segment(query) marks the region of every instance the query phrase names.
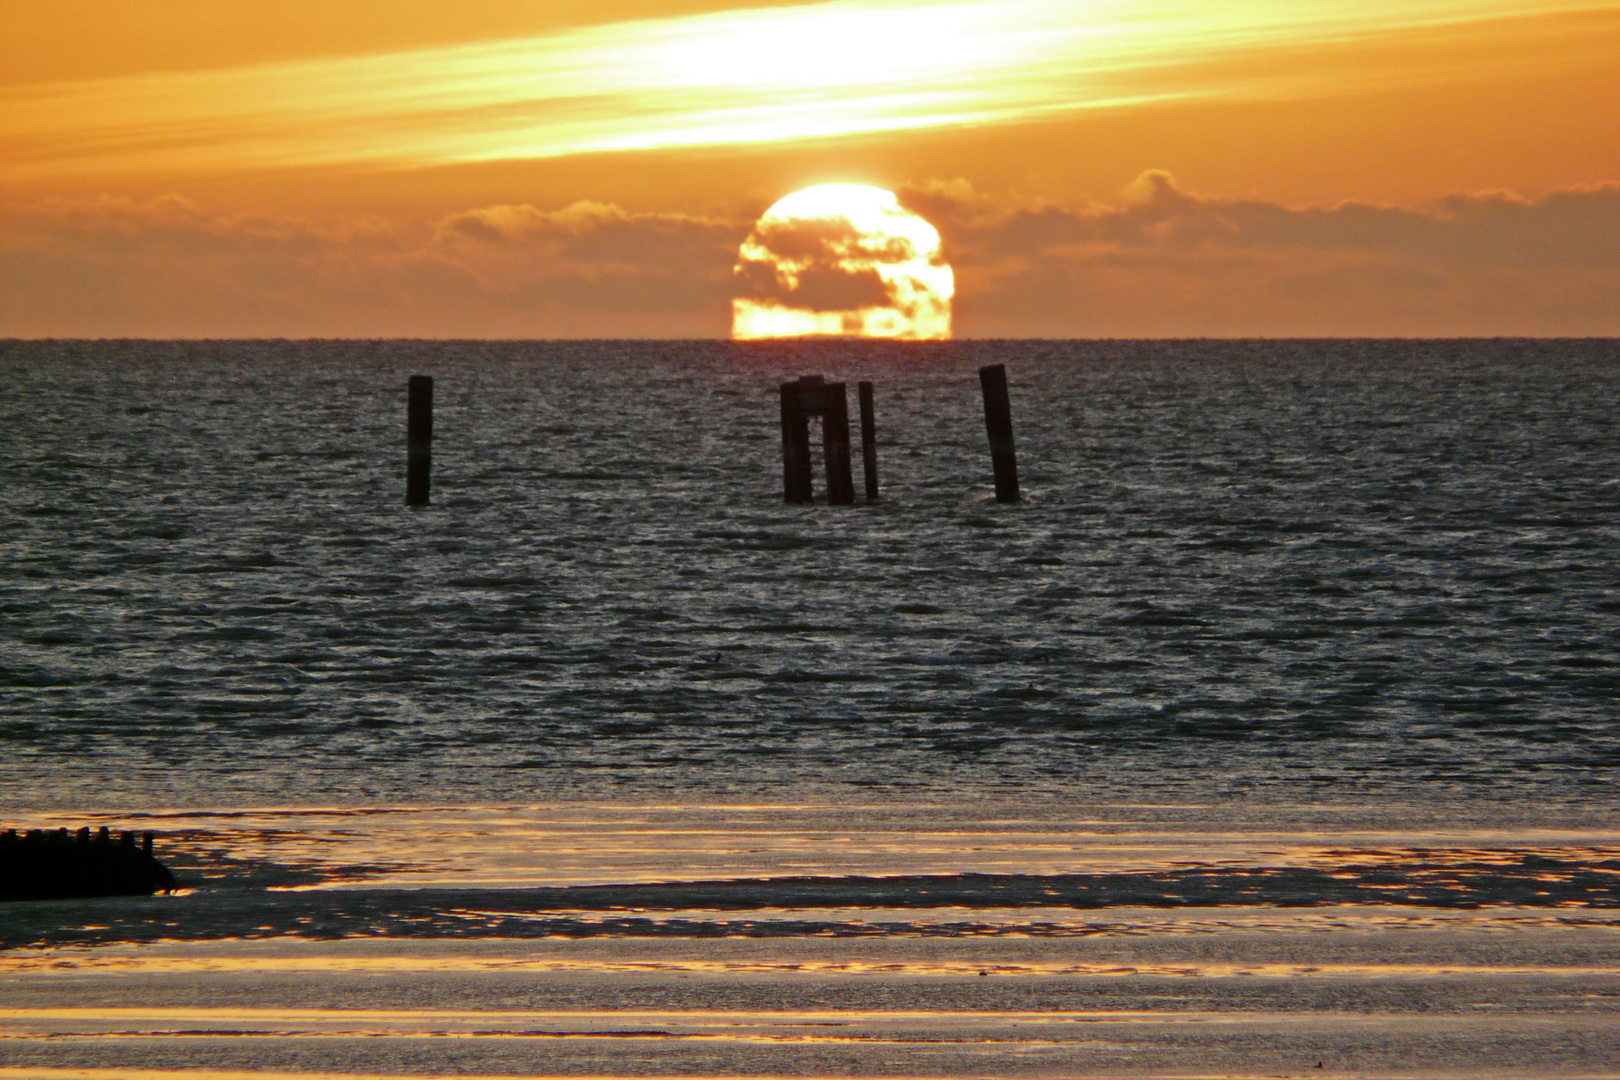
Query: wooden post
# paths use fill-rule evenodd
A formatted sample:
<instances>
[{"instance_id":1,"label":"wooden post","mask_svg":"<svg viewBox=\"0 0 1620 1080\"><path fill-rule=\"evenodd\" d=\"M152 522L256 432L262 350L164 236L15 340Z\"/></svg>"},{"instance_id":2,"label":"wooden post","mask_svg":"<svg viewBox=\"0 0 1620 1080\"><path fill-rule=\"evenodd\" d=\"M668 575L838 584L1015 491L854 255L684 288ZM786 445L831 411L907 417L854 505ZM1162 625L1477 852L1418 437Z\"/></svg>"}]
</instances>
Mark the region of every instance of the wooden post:
<instances>
[{"instance_id":1,"label":"wooden post","mask_svg":"<svg viewBox=\"0 0 1620 1080\"><path fill-rule=\"evenodd\" d=\"M793 382L782 384L780 389L784 471L784 498L787 503L810 503L813 496L808 424L812 416L821 417L829 505L846 505L855 502L852 478L847 388L845 383L826 383L822 376L804 376Z\"/></svg>"},{"instance_id":2,"label":"wooden post","mask_svg":"<svg viewBox=\"0 0 1620 1080\"><path fill-rule=\"evenodd\" d=\"M410 506L426 505L429 501L430 485L433 396L433 381L431 376L413 375L408 379L408 439L406 504Z\"/></svg>"},{"instance_id":3,"label":"wooden post","mask_svg":"<svg viewBox=\"0 0 1620 1080\"><path fill-rule=\"evenodd\" d=\"M1012 503L1020 501L1020 495L1005 368L1002 364L983 366L979 370L984 400L987 429L993 461L997 502Z\"/></svg>"},{"instance_id":4,"label":"wooden post","mask_svg":"<svg viewBox=\"0 0 1620 1080\"><path fill-rule=\"evenodd\" d=\"M808 428L808 421L801 404L801 383L789 382L781 385L781 420L783 443L784 501L791 504L804 504L812 501L812 483Z\"/></svg>"},{"instance_id":5,"label":"wooden post","mask_svg":"<svg viewBox=\"0 0 1620 1080\"><path fill-rule=\"evenodd\" d=\"M867 502L873 502L879 499L879 489L875 440L875 417L873 385L870 381L860 381L857 385L861 421L863 460Z\"/></svg>"},{"instance_id":6,"label":"wooden post","mask_svg":"<svg viewBox=\"0 0 1620 1080\"><path fill-rule=\"evenodd\" d=\"M828 396L827 407L823 417L823 440L829 505L851 505L855 500L851 468L851 452L847 392L846 384L836 383L825 386Z\"/></svg>"}]
</instances>

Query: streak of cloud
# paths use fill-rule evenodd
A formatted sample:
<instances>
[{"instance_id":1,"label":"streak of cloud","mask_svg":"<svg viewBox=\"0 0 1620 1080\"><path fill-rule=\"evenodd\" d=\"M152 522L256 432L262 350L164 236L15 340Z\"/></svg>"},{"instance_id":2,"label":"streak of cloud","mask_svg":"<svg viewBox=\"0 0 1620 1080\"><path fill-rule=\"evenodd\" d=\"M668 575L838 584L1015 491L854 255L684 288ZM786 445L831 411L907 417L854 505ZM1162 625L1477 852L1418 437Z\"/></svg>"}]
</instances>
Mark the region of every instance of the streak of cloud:
<instances>
[{"instance_id":1,"label":"streak of cloud","mask_svg":"<svg viewBox=\"0 0 1620 1080\"><path fill-rule=\"evenodd\" d=\"M1167 99L1287 99L1360 89L1356 82L1376 77L1380 86L1460 76L1424 60L1380 68L1375 76L1278 60L1304 49L1522 17L1617 10L1612 0L1327 0L1307 6L1276 0L1233 5L1209 0L839 0L833 2L591 26L525 38L380 55L16 87L0 93L0 140L7 148L0 175L14 180L109 173L172 173L301 166L409 167L642 150L787 142L873 133L1024 121L1102 107Z\"/></svg>"},{"instance_id":2,"label":"streak of cloud","mask_svg":"<svg viewBox=\"0 0 1620 1080\"><path fill-rule=\"evenodd\" d=\"M289 337L724 337L729 328L732 267L747 225L682 215L629 213L617 207L585 202L546 212L524 204L472 208L420 226L370 219L323 222L258 215L215 215L180 197L167 196L146 202L117 199L64 203L0 219L0 336Z\"/></svg>"}]
</instances>

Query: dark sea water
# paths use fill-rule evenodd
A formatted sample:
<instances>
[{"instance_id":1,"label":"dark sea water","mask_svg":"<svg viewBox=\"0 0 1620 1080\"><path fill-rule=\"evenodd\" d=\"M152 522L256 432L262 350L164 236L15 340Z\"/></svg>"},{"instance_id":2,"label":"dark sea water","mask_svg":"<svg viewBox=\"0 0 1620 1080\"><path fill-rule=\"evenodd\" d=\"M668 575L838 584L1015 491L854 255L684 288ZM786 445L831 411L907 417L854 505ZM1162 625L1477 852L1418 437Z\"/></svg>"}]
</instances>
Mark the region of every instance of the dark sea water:
<instances>
[{"instance_id":1,"label":"dark sea water","mask_svg":"<svg viewBox=\"0 0 1620 1080\"><path fill-rule=\"evenodd\" d=\"M187 890L170 898L0 905L0 1076L66 1077L60 1069L550 1074L1311 1075L1615 1075L1620 1067L1620 341L1443 341L858 343L22 342L0 342L0 826L149 828ZM777 385L810 373L875 383L882 501L848 507L783 505ZM1025 502L995 504L976 366L1007 364ZM408 375L436 377L433 503L403 506Z\"/></svg>"}]
</instances>

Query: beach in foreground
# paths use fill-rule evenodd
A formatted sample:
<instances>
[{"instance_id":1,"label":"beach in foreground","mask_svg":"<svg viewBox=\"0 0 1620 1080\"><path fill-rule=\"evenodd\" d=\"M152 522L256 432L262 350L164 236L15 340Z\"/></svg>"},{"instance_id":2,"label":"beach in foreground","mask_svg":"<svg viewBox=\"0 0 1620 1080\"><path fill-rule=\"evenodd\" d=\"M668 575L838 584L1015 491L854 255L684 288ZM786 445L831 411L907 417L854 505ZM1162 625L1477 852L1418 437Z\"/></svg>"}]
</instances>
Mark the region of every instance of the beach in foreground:
<instances>
[{"instance_id":1,"label":"beach in foreground","mask_svg":"<svg viewBox=\"0 0 1620 1080\"><path fill-rule=\"evenodd\" d=\"M166 815L172 860L192 886L176 896L11 906L0 973L0 1075L42 1077L289 1072L327 1075L1606 1076L1620 1056L1620 836L1602 828L1492 831L1444 822L1420 808L1375 813L1343 807L1050 807L1035 819L983 804L910 806L576 806Z\"/></svg>"}]
</instances>

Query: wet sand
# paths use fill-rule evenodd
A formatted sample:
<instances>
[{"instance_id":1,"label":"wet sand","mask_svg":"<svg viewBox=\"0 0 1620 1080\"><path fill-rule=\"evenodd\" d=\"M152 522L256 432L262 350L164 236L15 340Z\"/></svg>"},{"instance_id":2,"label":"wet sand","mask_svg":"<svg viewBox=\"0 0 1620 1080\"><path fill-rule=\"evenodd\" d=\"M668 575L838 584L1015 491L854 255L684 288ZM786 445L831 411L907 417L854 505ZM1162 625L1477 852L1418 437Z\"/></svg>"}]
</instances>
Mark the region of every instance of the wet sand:
<instances>
[{"instance_id":1,"label":"wet sand","mask_svg":"<svg viewBox=\"0 0 1620 1080\"><path fill-rule=\"evenodd\" d=\"M1620 1058L1620 921L1598 890L1618 845L1605 830L1497 833L1424 821L1420 810L1340 811L1335 847L1302 811L1198 807L1205 831L1187 830L1189 807L1088 808L1018 819L975 806L568 806L175 813L162 816L192 887L173 897L84 901L28 909L38 935L0 954L0 1077L153 1077L177 1070L210 1074L432 1075L1081 1076L1606 1076ZM1160 894L1147 906L1103 902L1082 907L1060 893L1081 880L1181 881L1165 871L1251 872L1272 893L1266 901ZM1417 892L1379 870L1418 844L1431 865L1449 861L1448 892ZM1388 889L1387 903L1328 904L1321 895L1277 892L1326 878ZM1536 895L1586 883L1586 904ZM689 896L718 897L719 907L676 907ZM1507 871L1529 863L1544 890ZM799 877L761 872L790 864Z\"/></svg>"}]
</instances>

